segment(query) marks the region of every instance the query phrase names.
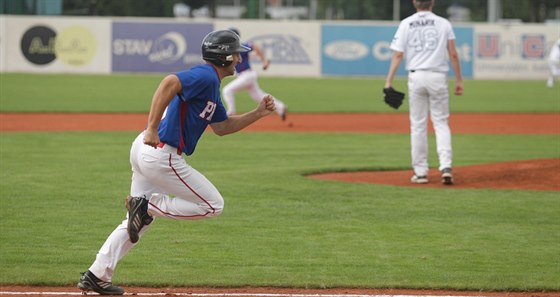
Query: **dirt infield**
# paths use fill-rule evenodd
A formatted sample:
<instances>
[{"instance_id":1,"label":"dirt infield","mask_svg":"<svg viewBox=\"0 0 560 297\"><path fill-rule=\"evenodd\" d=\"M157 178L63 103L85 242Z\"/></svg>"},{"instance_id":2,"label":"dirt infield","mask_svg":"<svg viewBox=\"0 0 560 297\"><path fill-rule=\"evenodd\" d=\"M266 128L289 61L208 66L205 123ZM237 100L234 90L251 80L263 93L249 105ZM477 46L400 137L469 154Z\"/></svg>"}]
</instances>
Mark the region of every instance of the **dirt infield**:
<instances>
[{"instance_id":1,"label":"dirt infield","mask_svg":"<svg viewBox=\"0 0 560 297\"><path fill-rule=\"evenodd\" d=\"M125 287L128 295L146 296L237 297L365 297L388 296L461 296L547 297L560 296L560 292L502 292L423 290L324 289L250 288L151 288ZM453 188L486 188L539 190L560 191L560 159L549 159L487 164L459 167L454 168L456 183ZM280 121L278 117L270 116L247 128L251 132L349 132L372 133L409 133L408 115L400 113L382 114L367 114L290 114L286 122ZM0 113L0 132L51 131L140 131L145 127L147 114L106 114ZM456 114L451 117L450 124L454 134L525 134L560 135L560 113L552 114ZM437 180L438 174L436 169L431 171L430 183L425 185L413 185L409 183L410 171L329 173L312 176L314 178L353 182L386 184L400 186L431 187L445 187ZM50 287L0 286L0 296L75 296L81 294L75 286L59 287Z\"/></svg>"},{"instance_id":2,"label":"dirt infield","mask_svg":"<svg viewBox=\"0 0 560 297\"><path fill-rule=\"evenodd\" d=\"M454 168L455 183L451 186L447 186L442 184L439 179L440 173L435 169L431 169L429 173L429 184L413 184L408 181L412 174L411 171L389 171L367 172L326 173L309 176L312 178L324 180L334 180L350 182L363 183L386 184L390 185L423 188L481 188L504 189L560 191L560 159L545 159L541 160L519 161L466 166Z\"/></svg>"},{"instance_id":3,"label":"dirt infield","mask_svg":"<svg viewBox=\"0 0 560 297\"><path fill-rule=\"evenodd\" d=\"M244 130L247 131L309 132L352 132L375 133L409 133L408 115L403 113L349 113L337 114L331 113L301 114L290 114L286 122L281 122L277 116L270 116L262 119ZM110 114L72 113L68 114L60 113L0 113L0 132L35 131L141 131L147 123L147 114L118 113ZM560 113L518 114L488 114L454 114L450 119L450 125L454 134L525 134L560 135Z\"/></svg>"},{"instance_id":4,"label":"dirt infield","mask_svg":"<svg viewBox=\"0 0 560 297\"><path fill-rule=\"evenodd\" d=\"M485 188L542 190L560 191L560 159L553 159L487 164L454 168L456 183L453 188ZM408 115L404 113L360 113L342 114L320 113L318 114L291 114L286 122L281 122L277 116L269 116L249 127L244 131L255 132L263 131L274 132L350 132L373 133L394 133L409 134ZM0 113L0 132L31 131L140 131L144 128L147 118L147 114L90 114L72 113L68 114L54 113ZM450 125L454 134L519 134L560 135L560 113L555 113L537 114L453 114L450 120ZM402 186L431 187L443 187L438 180L439 173L434 169L430 173L430 183L426 185L413 185L409 183L410 171L328 173L315 176L311 178L338 180L349 182L364 182Z\"/></svg>"}]
</instances>

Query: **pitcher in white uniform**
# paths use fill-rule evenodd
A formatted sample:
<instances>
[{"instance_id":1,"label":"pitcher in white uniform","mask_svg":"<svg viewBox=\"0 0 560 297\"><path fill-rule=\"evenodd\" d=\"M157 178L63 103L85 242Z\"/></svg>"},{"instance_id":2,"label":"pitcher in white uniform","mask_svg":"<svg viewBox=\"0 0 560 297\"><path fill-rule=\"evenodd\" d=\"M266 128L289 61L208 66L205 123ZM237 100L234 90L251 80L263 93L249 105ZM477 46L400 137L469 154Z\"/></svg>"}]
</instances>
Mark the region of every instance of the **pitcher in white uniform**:
<instances>
[{"instance_id":1,"label":"pitcher in white uniform","mask_svg":"<svg viewBox=\"0 0 560 297\"><path fill-rule=\"evenodd\" d=\"M449 113L449 95L447 74L449 70L449 59L455 74L455 95L462 95L464 89L458 54L455 45L455 36L451 23L447 20L434 14L432 10L435 0L411 0L418 12L401 21L391 44L393 54L391 63L384 87L391 87L396 72L402 60L406 58L406 69L408 73L408 85L411 137L411 145L412 165L414 173L411 179L411 183L428 183L428 115L430 115L435 131L439 166L442 176L442 183L449 185L453 184L451 132L448 123Z\"/></svg>"}]
</instances>

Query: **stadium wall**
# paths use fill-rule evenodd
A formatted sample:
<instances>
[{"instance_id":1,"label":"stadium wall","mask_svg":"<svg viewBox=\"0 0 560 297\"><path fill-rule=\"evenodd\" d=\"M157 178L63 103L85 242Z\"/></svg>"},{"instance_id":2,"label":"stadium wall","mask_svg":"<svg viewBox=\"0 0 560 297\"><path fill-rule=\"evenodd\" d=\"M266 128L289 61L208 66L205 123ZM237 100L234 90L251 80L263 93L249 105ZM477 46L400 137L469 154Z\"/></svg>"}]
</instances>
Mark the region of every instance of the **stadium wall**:
<instances>
[{"instance_id":1,"label":"stadium wall","mask_svg":"<svg viewBox=\"0 0 560 297\"><path fill-rule=\"evenodd\" d=\"M64 73L86 73L99 74L122 73L165 73L178 71L202 62L200 55L200 44L205 35L212 30L234 27L240 30L243 39L256 43L263 49L273 66L262 76L293 76L310 77L333 76L385 76L390 64L391 54L389 45L398 23L394 22L344 21L340 22L324 21L219 20L203 20L159 18L127 18L14 16L0 15L0 72ZM560 24L498 24L471 23L454 25L464 77L478 79L545 79L548 73L547 58L551 47L560 36ZM397 74L403 76L406 72L402 64ZM259 60L255 59L255 68L260 69Z\"/></svg>"}]
</instances>

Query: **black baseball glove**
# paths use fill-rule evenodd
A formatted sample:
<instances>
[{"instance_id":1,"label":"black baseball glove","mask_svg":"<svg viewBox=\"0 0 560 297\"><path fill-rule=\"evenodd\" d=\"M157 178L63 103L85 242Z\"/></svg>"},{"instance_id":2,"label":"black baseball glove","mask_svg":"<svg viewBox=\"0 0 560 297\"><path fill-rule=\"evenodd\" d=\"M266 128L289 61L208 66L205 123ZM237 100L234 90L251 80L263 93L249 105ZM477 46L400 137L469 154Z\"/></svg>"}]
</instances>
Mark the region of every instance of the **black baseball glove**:
<instances>
[{"instance_id":1,"label":"black baseball glove","mask_svg":"<svg viewBox=\"0 0 560 297\"><path fill-rule=\"evenodd\" d=\"M392 107L392 108L397 109L401 106L405 96L405 94L396 90L391 87L387 88L383 89L385 103Z\"/></svg>"}]
</instances>

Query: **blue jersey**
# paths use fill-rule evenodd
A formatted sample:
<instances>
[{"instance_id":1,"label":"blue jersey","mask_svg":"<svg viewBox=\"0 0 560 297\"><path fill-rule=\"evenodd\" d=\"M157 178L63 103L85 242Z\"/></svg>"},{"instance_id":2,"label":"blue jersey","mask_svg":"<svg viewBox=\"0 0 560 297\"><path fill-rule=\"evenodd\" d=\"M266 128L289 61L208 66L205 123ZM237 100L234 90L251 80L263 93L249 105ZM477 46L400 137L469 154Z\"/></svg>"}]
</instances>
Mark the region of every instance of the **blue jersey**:
<instances>
[{"instance_id":1,"label":"blue jersey","mask_svg":"<svg viewBox=\"0 0 560 297\"><path fill-rule=\"evenodd\" d=\"M235 66L237 73L240 73L251 68L249 60L249 55L250 51L246 51L248 52L241 52L240 55L243 61ZM246 43L243 43L244 46L251 48L252 51L253 47L253 44L250 42Z\"/></svg>"},{"instance_id":2,"label":"blue jersey","mask_svg":"<svg viewBox=\"0 0 560 297\"><path fill-rule=\"evenodd\" d=\"M182 85L182 91L174 97L167 108L164 118L161 121L158 130L158 134L161 141L169 145L176 147L187 155L191 155L194 151L197 143L203 133L209 124L223 121L227 119L226 111L221 101L220 92L220 81L216 70L209 64L195 66L188 70L176 73Z\"/></svg>"}]
</instances>

